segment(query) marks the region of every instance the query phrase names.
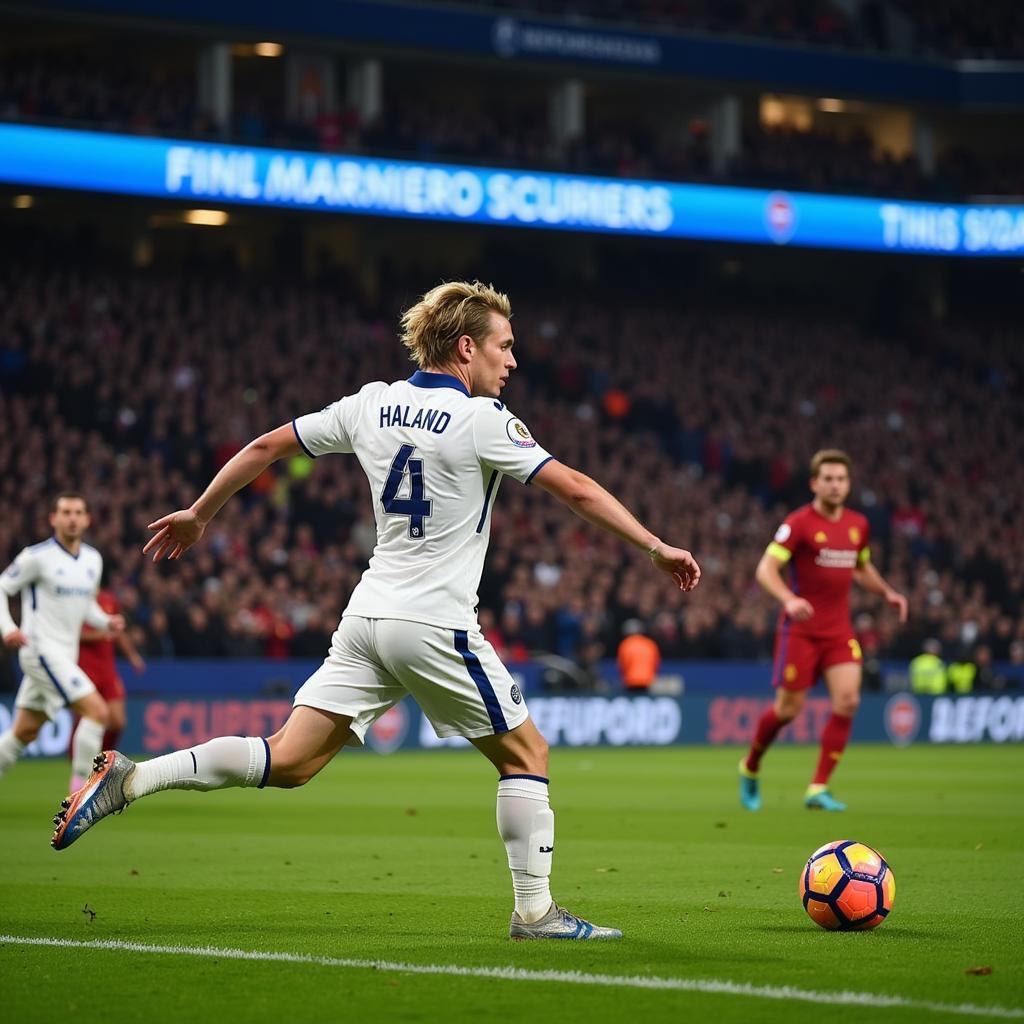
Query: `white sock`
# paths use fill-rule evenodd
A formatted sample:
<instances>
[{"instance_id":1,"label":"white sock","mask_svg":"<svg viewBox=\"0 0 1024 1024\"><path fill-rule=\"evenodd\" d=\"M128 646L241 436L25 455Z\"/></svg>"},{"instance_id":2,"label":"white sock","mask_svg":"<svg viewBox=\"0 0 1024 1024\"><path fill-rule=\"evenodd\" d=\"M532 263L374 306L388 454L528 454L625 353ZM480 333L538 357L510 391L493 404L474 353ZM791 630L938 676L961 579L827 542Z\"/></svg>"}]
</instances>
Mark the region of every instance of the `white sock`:
<instances>
[{"instance_id":1,"label":"white sock","mask_svg":"<svg viewBox=\"0 0 1024 1024\"><path fill-rule=\"evenodd\" d=\"M552 901L549 882L554 844L554 816L549 806L547 780L537 776L511 775L500 778L497 796L497 826L507 850L509 867L512 875L516 911L526 923L531 923L546 915Z\"/></svg>"},{"instance_id":2,"label":"white sock","mask_svg":"<svg viewBox=\"0 0 1024 1024\"><path fill-rule=\"evenodd\" d=\"M22 743L15 735L12 729L9 729L0 736L0 776L4 775L25 750L26 744Z\"/></svg>"},{"instance_id":3,"label":"white sock","mask_svg":"<svg viewBox=\"0 0 1024 1024\"><path fill-rule=\"evenodd\" d=\"M73 776L87 777L91 774L95 757L101 753L105 726L99 722L89 718L83 717L79 722L73 738L71 764Z\"/></svg>"},{"instance_id":4,"label":"white sock","mask_svg":"<svg viewBox=\"0 0 1024 1024\"><path fill-rule=\"evenodd\" d=\"M270 764L269 746L264 738L231 736L216 738L198 746L138 763L134 772L126 783L125 795L131 801L154 792L169 789L193 789L206 791L232 787L263 787L269 774Z\"/></svg>"}]
</instances>

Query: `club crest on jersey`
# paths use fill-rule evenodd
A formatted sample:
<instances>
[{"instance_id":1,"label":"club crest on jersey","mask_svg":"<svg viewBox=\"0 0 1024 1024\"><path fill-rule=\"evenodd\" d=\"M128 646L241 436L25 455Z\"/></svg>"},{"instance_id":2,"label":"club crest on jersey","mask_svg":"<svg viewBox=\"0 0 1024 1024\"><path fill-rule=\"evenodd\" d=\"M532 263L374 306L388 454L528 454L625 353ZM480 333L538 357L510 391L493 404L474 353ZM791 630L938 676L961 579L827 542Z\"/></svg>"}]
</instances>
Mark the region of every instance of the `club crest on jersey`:
<instances>
[{"instance_id":1,"label":"club crest on jersey","mask_svg":"<svg viewBox=\"0 0 1024 1024\"><path fill-rule=\"evenodd\" d=\"M535 447L536 443L525 424L515 418L513 418L508 421L506 428L509 439L518 447L527 448Z\"/></svg>"},{"instance_id":2,"label":"club crest on jersey","mask_svg":"<svg viewBox=\"0 0 1024 1024\"><path fill-rule=\"evenodd\" d=\"M859 546L861 539L861 534L858 528L854 527L851 527L848 532L849 538L852 543Z\"/></svg>"}]
</instances>

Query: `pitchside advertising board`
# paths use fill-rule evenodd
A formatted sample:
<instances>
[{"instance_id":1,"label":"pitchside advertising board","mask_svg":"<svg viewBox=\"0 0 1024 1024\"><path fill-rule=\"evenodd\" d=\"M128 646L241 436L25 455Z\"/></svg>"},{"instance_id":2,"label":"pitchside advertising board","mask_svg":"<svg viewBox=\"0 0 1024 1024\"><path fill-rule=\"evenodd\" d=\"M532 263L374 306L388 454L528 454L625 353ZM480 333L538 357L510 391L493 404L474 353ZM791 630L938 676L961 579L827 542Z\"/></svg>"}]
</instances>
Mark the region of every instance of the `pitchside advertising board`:
<instances>
[{"instance_id":1,"label":"pitchside advertising board","mask_svg":"<svg viewBox=\"0 0 1024 1024\"><path fill-rule=\"evenodd\" d=\"M63 188L172 199L195 204L239 204L499 226L930 255L1010 257L1024 253L1024 205L939 204L583 176L379 159L138 137L0 123L0 181L19 186Z\"/></svg>"},{"instance_id":2,"label":"pitchside advertising board","mask_svg":"<svg viewBox=\"0 0 1024 1024\"><path fill-rule=\"evenodd\" d=\"M772 700L761 693L752 696L546 695L528 699L533 719L553 747L611 747L746 744L759 717ZM1024 743L1024 695L986 695L925 697L901 693L890 696L865 695L855 723L854 740L907 746L913 743ZM290 699L129 699L128 726L120 747L125 750L150 756L195 745L219 735L269 735L278 729L291 711ZM438 739L427 719L410 699L405 701L380 718L367 736L367 747L384 754L404 749L437 749L467 746L462 739ZM831 708L825 697L810 697L802 714L780 735L780 743L816 743ZM61 756L67 753L71 727L70 713L64 710L55 721L48 723L29 751L30 756ZM7 729L13 712L10 702L0 703L0 731Z\"/></svg>"}]
</instances>

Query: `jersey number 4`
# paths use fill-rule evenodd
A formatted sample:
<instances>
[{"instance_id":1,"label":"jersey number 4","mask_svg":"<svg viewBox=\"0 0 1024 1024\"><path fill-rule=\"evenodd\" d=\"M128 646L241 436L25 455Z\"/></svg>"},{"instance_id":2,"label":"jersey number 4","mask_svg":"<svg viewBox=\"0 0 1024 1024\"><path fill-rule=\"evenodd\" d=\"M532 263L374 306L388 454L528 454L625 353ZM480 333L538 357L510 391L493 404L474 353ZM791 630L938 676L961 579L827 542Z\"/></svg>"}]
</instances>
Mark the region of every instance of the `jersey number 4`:
<instances>
[{"instance_id":1,"label":"jersey number 4","mask_svg":"<svg viewBox=\"0 0 1024 1024\"><path fill-rule=\"evenodd\" d=\"M432 514L432 501L424 497L423 460L411 457L416 450L414 445L403 444L394 457L381 496L381 503L386 514L409 517L409 537L415 539L421 539L425 536L424 520ZM407 472L410 477L408 497L399 497L398 493Z\"/></svg>"}]
</instances>

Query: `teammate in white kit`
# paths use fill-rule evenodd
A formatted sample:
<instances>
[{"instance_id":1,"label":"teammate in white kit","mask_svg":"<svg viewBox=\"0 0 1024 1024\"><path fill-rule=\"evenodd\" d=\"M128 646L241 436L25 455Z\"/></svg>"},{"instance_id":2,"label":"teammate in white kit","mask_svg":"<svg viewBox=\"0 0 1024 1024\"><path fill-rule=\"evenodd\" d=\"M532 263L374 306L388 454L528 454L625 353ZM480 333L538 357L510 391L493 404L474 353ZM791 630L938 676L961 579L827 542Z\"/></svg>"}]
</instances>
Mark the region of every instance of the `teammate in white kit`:
<instances>
[{"instance_id":1,"label":"teammate in white kit","mask_svg":"<svg viewBox=\"0 0 1024 1024\"><path fill-rule=\"evenodd\" d=\"M316 775L346 744L360 744L373 720L411 693L441 736L466 736L498 769L497 820L511 869L515 901L509 932L512 938L618 939L622 932L580 919L552 902L549 885L555 822L548 801L548 746L528 715L524 697L476 625L476 594L488 542L490 512L503 475L544 488L584 518L632 543L685 591L696 586L701 572L689 552L663 544L596 482L553 459L499 399L515 364L508 297L480 283L447 283L434 288L402 316L403 340L420 369L407 381L369 383L357 393L257 438L225 465L193 506L154 521L146 553L177 559L200 539L206 526L227 500L277 460L298 454L355 453L368 479L374 500L378 544L344 613L324 663L296 693L293 712L281 730L269 739L226 737L135 765L116 751L102 755L90 780L57 814L53 846L63 850L99 819L141 797L162 789L214 789L232 786L300 786Z\"/></svg>"},{"instance_id":2,"label":"teammate in white kit","mask_svg":"<svg viewBox=\"0 0 1024 1024\"><path fill-rule=\"evenodd\" d=\"M81 540L90 523L87 503L81 495L65 491L54 500L49 520L55 534L48 540L23 549L0 576L0 634L7 649L18 650L23 676L15 701L16 711L12 726L0 736L0 777L6 772L38 734L44 723L67 705L82 717L72 745L71 793L82 787L101 748L108 717L108 707L87 675L78 667L79 641L83 622L103 631L120 632L124 627L123 617L107 615L95 600L102 572L102 558L96 550ZM21 593L21 626L12 619L8 598Z\"/></svg>"}]
</instances>

